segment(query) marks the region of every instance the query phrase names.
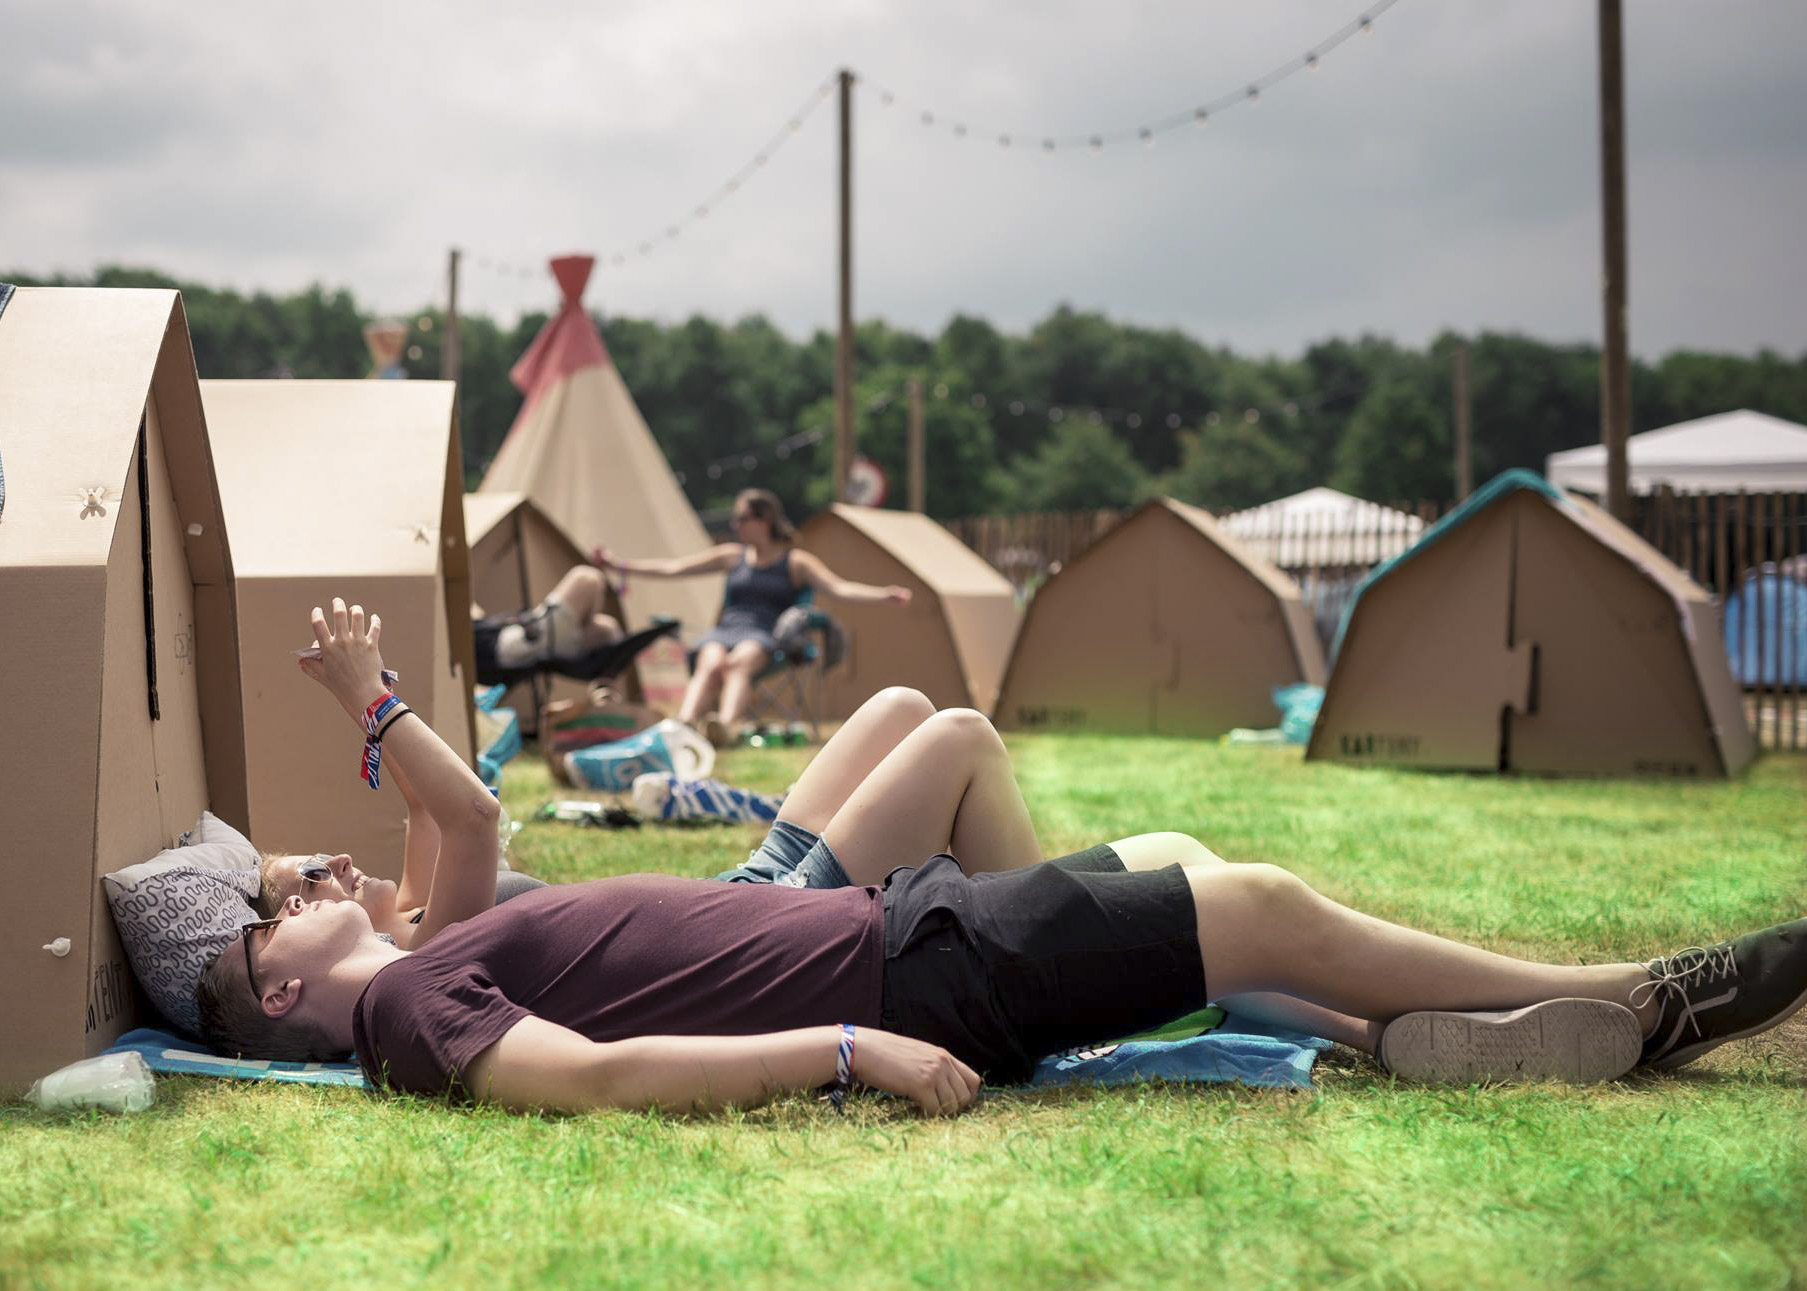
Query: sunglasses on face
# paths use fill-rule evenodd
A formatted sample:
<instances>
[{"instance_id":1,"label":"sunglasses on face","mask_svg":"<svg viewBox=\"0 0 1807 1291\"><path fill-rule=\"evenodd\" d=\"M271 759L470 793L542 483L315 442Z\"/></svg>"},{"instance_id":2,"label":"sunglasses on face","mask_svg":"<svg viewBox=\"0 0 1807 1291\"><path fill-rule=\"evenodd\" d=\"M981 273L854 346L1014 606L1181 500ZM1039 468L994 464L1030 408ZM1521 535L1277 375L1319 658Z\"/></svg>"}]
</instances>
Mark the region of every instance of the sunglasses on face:
<instances>
[{"instance_id":1,"label":"sunglasses on face","mask_svg":"<svg viewBox=\"0 0 1807 1291\"><path fill-rule=\"evenodd\" d=\"M241 939L243 944L248 982L254 998L261 1009L261 992L256 983L251 954L251 943L253 935L258 931L275 927L283 921L279 918L270 918L245 924L241 928Z\"/></svg>"},{"instance_id":2,"label":"sunglasses on face","mask_svg":"<svg viewBox=\"0 0 1807 1291\"><path fill-rule=\"evenodd\" d=\"M297 865L298 876L304 884L313 884L322 883L332 878L333 874L329 862L330 858L328 854L316 854Z\"/></svg>"}]
</instances>

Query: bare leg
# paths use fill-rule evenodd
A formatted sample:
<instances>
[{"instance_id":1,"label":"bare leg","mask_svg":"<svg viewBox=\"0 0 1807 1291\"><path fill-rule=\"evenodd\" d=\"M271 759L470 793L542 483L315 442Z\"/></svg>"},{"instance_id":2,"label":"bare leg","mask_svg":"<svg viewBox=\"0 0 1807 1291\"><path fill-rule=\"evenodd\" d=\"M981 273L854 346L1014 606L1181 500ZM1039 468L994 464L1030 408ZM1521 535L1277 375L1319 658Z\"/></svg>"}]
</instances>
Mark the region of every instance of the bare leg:
<instances>
[{"instance_id":1,"label":"bare leg","mask_svg":"<svg viewBox=\"0 0 1807 1291\"><path fill-rule=\"evenodd\" d=\"M725 674L722 681L719 711L721 722L731 733L747 707L753 677L769 662L771 656L763 647L752 641L742 641L727 654Z\"/></svg>"},{"instance_id":2,"label":"bare leg","mask_svg":"<svg viewBox=\"0 0 1807 1291\"><path fill-rule=\"evenodd\" d=\"M819 836L857 787L903 739L936 711L921 691L894 686L877 692L847 719L810 762L787 797L778 817Z\"/></svg>"},{"instance_id":3,"label":"bare leg","mask_svg":"<svg viewBox=\"0 0 1807 1291\"><path fill-rule=\"evenodd\" d=\"M567 571L545 600L558 602L580 626L581 637L573 654L588 651L621 639L623 633L620 622L603 612L607 590L603 574L600 570L588 565L578 565ZM562 654L568 651L562 642L559 647Z\"/></svg>"},{"instance_id":4,"label":"bare leg","mask_svg":"<svg viewBox=\"0 0 1807 1291\"><path fill-rule=\"evenodd\" d=\"M725 666L726 649L717 642L711 641L704 644L698 653L692 674L677 716L678 720L694 728L698 725L721 681Z\"/></svg>"},{"instance_id":5,"label":"bare leg","mask_svg":"<svg viewBox=\"0 0 1807 1291\"><path fill-rule=\"evenodd\" d=\"M1373 1054L1384 1026L1379 1023L1337 1012L1299 998L1270 992L1251 992L1214 999L1227 1012L1325 1038ZM1156 870L1177 863L1188 868L1221 867L1227 863L1199 841L1183 833L1163 832L1134 836L1109 844L1128 871Z\"/></svg>"},{"instance_id":6,"label":"bare leg","mask_svg":"<svg viewBox=\"0 0 1807 1291\"><path fill-rule=\"evenodd\" d=\"M937 711L908 733L848 797L821 832L855 884L879 883L894 867L919 865L937 852L951 851L968 873L1019 868L1041 860L1039 846L1001 739L985 716L967 708Z\"/></svg>"},{"instance_id":7,"label":"bare leg","mask_svg":"<svg viewBox=\"0 0 1807 1291\"><path fill-rule=\"evenodd\" d=\"M1363 915L1320 895L1297 878L1273 866L1252 864L1188 868L1187 875L1197 907L1200 944L1208 987L1214 998L1270 992L1296 997L1349 1016L1383 1023L1407 1012L1431 1009L1468 1011L1518 1008L1560 996L1600 999L1630 1007L1630 990L1649 976L1637 963L1568 968L1515 959ZM1637 1013L1647 1030L1654 1018L1654 1002Z\"/></svg>"}]
</instances>

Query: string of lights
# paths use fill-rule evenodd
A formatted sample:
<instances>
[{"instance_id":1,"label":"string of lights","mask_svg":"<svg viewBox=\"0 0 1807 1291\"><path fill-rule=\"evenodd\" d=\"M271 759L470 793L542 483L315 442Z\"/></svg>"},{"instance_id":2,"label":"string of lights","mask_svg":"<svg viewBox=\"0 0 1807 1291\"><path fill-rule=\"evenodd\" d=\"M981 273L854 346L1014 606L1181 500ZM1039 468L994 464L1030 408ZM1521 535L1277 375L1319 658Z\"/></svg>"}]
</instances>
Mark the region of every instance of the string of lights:
<instances>
[{"instance_id":1,"label":"string of lights","mask_svg":"<svg viewBox=\"0 0 1807 1291\"><path fill-rule=\"evenodd\" d=\"M747 161L687 212L667 222L660 231L597 258L599 267L620 268L630 260L650 256L662 246L678 240L686 229L705 219L769 164L788 141L799 133L805 121L835 93L837 76L830 76L815 88L786 121ZM501 275L533 279L545 274L545 262L526 264L479 253L467 253L476 269Z\"/></svg>"},{"instance_id":2,"label":"string of lights","mask_svg":"<svg viewBox=\"0 0 1807 1291\"><path fill-rule=\"evenodd\" d=\"M998 129L977 125L957 115L906 103L891 90L863 76L857 79L861 87L877 94L882 107L901 106L916 113L921 124L929 129L945 129L953 138L993 139L1003 150L1016 147L1048 153L1082 148L1095 153L1109 146L1130 142L1152 147L1156 136L1190 126L1203 129L1225 110L1257 102L1269 88L1302 71L1316 71L1323 57L1357 34L1371 34L1375 20L1398 0L1376 0L1361 15L1313 45L1310 49L1259 77L1214 98L1137 126L1070 134Z\"/></svg>"},{"instance_id":3,"label":"string of lights","mask_svg":"<svg viewBox=\"0 0 1807 1291\"><path fill-rule=\"evenodd\" d=\"M1229 108L1256 102L1269 88L1302 71L1316 71L1324 57L1357 34L1372 33L1374 21L1399 0L1374 0L1365 11L1299 55L1264 74L1214 98L1137 126L1070 134L1000 130L975 125L958 116L927 107L910 105L894 92L859 72L854 77L856 86L877 96L882 106L914 111L925 128L945 129L955 138L991 138L1004 150L1019 146L1047 153L1085 149L1096 153L1107 147L1134 141L1151 148L1159 135L1189 126L1203 128ZM834 94L839 74L826 77L751 158L687 212L665 223L660 231L598 257L598 268L618 269L678 240L684 231L709 216L763 169L815 111ZM544 273L544 263L526 263L477 252L468 254L474 268L500 276L534 279Z\"/></svg>"}]
</instances>

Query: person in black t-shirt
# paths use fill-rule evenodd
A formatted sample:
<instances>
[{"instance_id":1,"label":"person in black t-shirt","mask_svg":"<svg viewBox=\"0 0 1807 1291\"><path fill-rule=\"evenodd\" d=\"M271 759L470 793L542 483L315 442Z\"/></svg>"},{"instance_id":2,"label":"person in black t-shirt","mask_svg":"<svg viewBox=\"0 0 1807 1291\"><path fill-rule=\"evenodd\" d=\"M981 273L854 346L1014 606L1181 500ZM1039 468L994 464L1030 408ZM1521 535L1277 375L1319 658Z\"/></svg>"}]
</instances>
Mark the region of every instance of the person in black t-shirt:
<instances>
[{"instance_id":1,"label":"person in black t-shirt","mask_svg":"<svg viewBox=\"0 0 1807 1291\"><path fill-rule=\"evenodd\" d=\"M912 1099L926 1113L952 1114L972 1104L983 1078L1018 1080L1037 1055L1161 1022L1216 998L1311 1010L1400 1075L1465 1082L1525 1075L1608 1080L1641 1063L1676 1067L1727 1041L1774 1027L1807 1003L1807 919L1647 962L1574 967L1522 961L1377 920L1335 903L1273 865L1211 864L1122 872L1084 857L971 876L942 855L869 886L789 892L645 875L542 890L472 917L424 950L408 953L379 940L358 904L288 901L278 919L250 926L204 975L198 995L205 1029L221 1048L255 1057L327 1058L355 1049L371 1078L399 1089L452 1093L520 1108L660 1107L705 1109L755 1103L777 1092L857 1082ZM439 876L487 905L494 892L495 805L478 780L422 722L402 713L384 738L447 833ZM311 671L354 717L383 700L377 626L335 600L332 624L314 611L322 657Z\"/></svg>"}]
</instances>

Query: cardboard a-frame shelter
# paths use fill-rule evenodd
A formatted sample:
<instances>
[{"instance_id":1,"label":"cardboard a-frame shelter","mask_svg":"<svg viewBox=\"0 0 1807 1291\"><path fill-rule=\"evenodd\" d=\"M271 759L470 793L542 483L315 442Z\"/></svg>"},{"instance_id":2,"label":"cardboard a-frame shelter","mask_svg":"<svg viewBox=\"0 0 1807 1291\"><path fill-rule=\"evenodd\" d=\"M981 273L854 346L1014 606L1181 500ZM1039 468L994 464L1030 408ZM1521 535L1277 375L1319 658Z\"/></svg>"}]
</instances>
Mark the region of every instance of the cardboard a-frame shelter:
<instances>
[{"instance_id":1,"label":"cardboard a-frame shelter","mask_svg":"<svg viewBox=\"0 0 1807 1291\"><path fill-rule=\"evenodd\" d=\"M399 878L403 854L404 803L388 776L374 793L358 777L361 736L330 696L300 672L294 651L312 644L309 611L339 596L381 616L384 664L400 673L398 692L467 763L472 758L474 653L453 383L432 381L246 381L201 382L235 560L249 789L249 836L258 847L278 851L350 853L368 873Z\"/></svg>"},{"instance_id":2,"label":"cardboard a-frame shelter","mask_svg":"<svg viewBox=\"0 0 1807 1291\"><path fill-rule=\"evenodd\" d=\"M0 768L0 868L8 893L0 905L0 1096L20 1092L33 1078L100 1051L136 1022L137 993L98 878L172 847L206 809L242 827L246 800L232 569L183 307L173 290L0 289L0 493Z\"/></svg>"},{"instance_id":3,"label":"cardboard a-frame shelter","mask_svg":"<svg viewBox=\"0 0 1807 1291\"><path fill-rule=\"evenodd\" d=\"M509 614L537 605L573 566L587 563L587 557L570 537L524 494L495 492L465 495L463 502L474 608L486 614ZM550 700L585 698L591 684L549 672L511 687L500 703L515 710L527 731L536 729L540 709ZM636 700L640 697L636 666L631 663L612 684L620 692ZM620 619L623 610L611 586L603 611Z\"/></svg>"},{"instance_id":4,"label":"cardboard a-frame shelter","mask_svg":"<svg viewBox=\"0 0 1807 1291\"><path fill-rule=\"evenodd\" d=\"M1002 575L940 525L919 513L835 504L801 526L796 544L820 558L837 576L862 583L906 586L913 594L909 605L842 602L826 598L818 603L849 630L847 657L825 675L821 717L845 718L876 691L890 685L918 688L939 708L954 706L990 711L1020 618L1012 587Z\"/></svg>"},{"instance_id":5,"label":"cardboard a-frame shelter","mask_svg":"<svg viewBox=\"0 0 1807 1291\"><path fill-rule=\"evenodd\" d=\"M1272 728L1280 717L1271 697L1275 686L1321 682L1324 672L1322 649L1297 588L1281 571L1239 545L1206 512L1166 497L1148 502L1093 544L1036 590L1003 683L994 719L1004 729L1057 728L1212 737L1236 727Z\"/></svg>"},{"instance_id":6,"label":"cardboard a-frame shelter","mask_svg":"<svg viewBox=\"0 0 1807 1291\"><path fill-rule=\"evenodd\" d=\"M599 545L628 558L663 558L692 555L712 545L580 301L594 262L589 256L566 256L550 262L562 296L560 307L510 373L524 403L477 491L524 493L586 550ZM715 623L721 607L724 580L718 575L678 580L630 579L623 598L633 627L643 627L658 613L680 618L687 636L697 636Z\"/></svg>"},{"instance_id":7,"label":"cardboard a-frame shelter","mask_svg":"<svg viewBox=\"0 0 1807 1291\"><path fill-rule=\"evenodd\" d=\"M1596 506L1557 489L1533 473L1516 469L1497 477L1430 529L1416 546L1374 571L1345 616L1333 669L1306 756L1320 760L1429 768L1719 778L1741 771L1755 753L1709 596L1663 556Z\"/></svg>"}]
</instances>

